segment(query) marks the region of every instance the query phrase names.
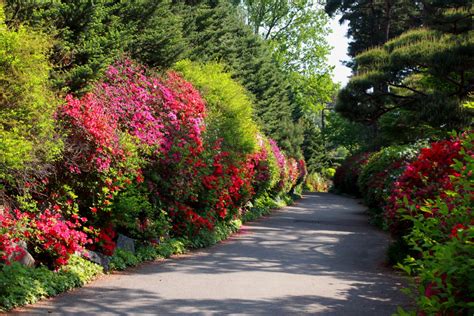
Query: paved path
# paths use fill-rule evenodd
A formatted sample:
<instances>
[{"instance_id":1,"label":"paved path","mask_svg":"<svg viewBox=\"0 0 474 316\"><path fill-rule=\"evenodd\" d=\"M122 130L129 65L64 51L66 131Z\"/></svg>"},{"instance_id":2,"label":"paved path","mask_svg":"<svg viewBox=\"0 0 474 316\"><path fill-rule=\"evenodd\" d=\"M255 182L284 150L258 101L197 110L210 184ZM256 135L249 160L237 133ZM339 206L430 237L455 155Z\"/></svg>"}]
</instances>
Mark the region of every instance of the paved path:
<instances>
[{"instance_id":1,"label":"paved path","mask_svg":"<svg viewBox=\"0 0 474 316\"><path fill-rule=\"evenodd\" d=\"M276 211L273 215L244 227L243 232L223 243L191 255L145 265L125 274L109 275L85 287L38 304L24 311L23 314L36 315L49 313L55 315L181 315L185 314L206 315L240 314L255 315L375 315L380 316L391 315L399 304L406 305L406 298L397 290L402 279L384 266L384 253L389 240L385 234L367 224L367 218L363 213L364 209L353 199L325 193L307 194L293 206Z\"/></svg>"}]
</instances>

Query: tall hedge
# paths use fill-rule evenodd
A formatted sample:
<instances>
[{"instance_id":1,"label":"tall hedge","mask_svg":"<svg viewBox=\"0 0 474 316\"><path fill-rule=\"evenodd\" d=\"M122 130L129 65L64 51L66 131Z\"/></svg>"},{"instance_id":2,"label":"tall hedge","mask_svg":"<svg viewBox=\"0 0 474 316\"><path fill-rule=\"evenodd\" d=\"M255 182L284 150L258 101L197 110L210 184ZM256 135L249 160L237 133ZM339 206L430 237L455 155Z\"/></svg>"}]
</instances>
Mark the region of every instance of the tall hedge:
<instances>
[{"instance_id":1,"label":"tall hedge","mask_svg":"<svg viewBox=\"0 0 474 316\"><path fill-rule=\"evenodd\" d=\"M19 176L18 172L24 174L29 171L34 171L40 175L42 161L51 161L61 152L61 142L54 137L54 123L53 114L57 107L58 101L50 88L48 78L51 69L47 55L51 47L51 38L25 27L20 27L14 31L6 28L3 8L0 4L0 184L7 178L11 180Z\"/></svg>"},{"instance_id":2,"label":"tall hedge","mask_svg":"<svg viewBox=\"0 0 474 316\"><path fill-rule=\"evenodd\" d=\"M177 62L174 68L179 72L196 87L200 90L207 104L207 115L206 124L208 137L215 140L219 138L223 139L222 146L223 150L243 155L251 153L256 150L256 146L258 129L253 119L253 104L250 95L240 84L233 80L230 73L225 72L223 65L212 62L204 64L194 63L188 60Z\"/></svg>"}]
</instances>

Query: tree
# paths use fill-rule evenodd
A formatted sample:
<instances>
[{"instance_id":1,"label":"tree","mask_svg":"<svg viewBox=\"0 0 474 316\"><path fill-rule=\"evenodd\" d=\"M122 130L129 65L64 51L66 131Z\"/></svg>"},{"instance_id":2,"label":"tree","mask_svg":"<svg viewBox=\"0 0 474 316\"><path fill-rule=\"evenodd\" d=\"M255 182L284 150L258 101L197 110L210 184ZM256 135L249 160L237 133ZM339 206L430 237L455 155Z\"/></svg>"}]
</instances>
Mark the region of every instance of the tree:
<instances>
[{"instance_id":1,"label":"tree","mask_svg":"<svg viewBox=\"0 0 474 316\"><path fill-rule=\"evenodd\" d=\"M325 7L326 12L331 16L341 15L340 22L347 21L349 28L347 36L352 40L349 44L349 56L354 57L358 54L368 49L384 43L390 39L399 35L409 28L415 27L421 25L420 15L423 1L399 0L382 0L378 1L370 0L327 0Z\"/></svg>"},{"instance_id":2,"label":"tree","mask_svg":"<svg viewBox=\"0 0 474 316\"><path fill-rule=\"evenodd\" d=\"M233 74L233 78L242 84L254 96L255 110L254 115L262 130L266 135L276 140L283 149L291 156L301 156L300 147L303 139L302 128L295 117L298 110L295 105L288 76L279 67L277 63L273 60L271 47L259 36L255 35L249 27L245 25L235 6L227 2L223 1L214 6L205 4L182 7L185 27L183 31L189 48L185 56L194 61L220 61L227 65L226 70Z\"/></svg>"},{"instance_id":3,"label":"tree","mask_svg":"<svg viewBox=\"0 0 474 316\"><path fill-rule=\"evenodd\" d=\"M316 73L327 73L326 57L330 49L325 38L329 31L327 26L328 18L324 11L315 1L309 0L242 0L242 7L245 13L247 24L251 26L255 34L259 35L272 44L275 58L287 71L292 71Z\"/></svg>"},{"instance_id":4,"label":"tree","mask_svg":"<svg viewBox=\"0 0 474 316\"><path fill-rule=\"evenodd\" d=\"M457 9L437 11L438 19L426 19L436 21L431 27L411 30L377 48L372 49L358 55L355 59L358 75L352 78L346 87L340 91L336 109L346 117L359 122L370 123L376 122L387 113L396 113L400 116L410 115L412 126L425 123L437 129L462 128L472 121L473 110L462 106L463 102L471 97L474 89L474 35L470 21L472 14L472 8Z\"/></svg>"}]
</instances>

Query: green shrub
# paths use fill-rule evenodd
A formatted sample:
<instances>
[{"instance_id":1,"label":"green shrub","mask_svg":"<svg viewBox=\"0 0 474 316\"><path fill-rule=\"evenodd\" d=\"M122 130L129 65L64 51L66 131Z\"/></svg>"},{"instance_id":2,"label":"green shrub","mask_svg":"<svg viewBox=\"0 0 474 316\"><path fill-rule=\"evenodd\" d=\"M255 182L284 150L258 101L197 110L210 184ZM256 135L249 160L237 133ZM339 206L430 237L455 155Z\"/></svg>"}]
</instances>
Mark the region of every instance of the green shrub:
<instances>
[{"instance_id":1,"label":"green shrub","mask_svg":"<svg viewBox=\"0 0 474 316\"><path fill-rule=\"evenodd\" d=\"M357 184L365 203L369 208L370 221L374 224L380 227L384 227L384 220L382 215L384 206L392 191L394 183L398 177L402 174L406 167L407 163L415 159L419 153L422 146L420 143L413 145L391 146L382 149L378 152L372 155L363 167L357 180Z\"/></svg>"},{"instance_id":2,"label":"green shrub","mask_svg":"<svg viewBox=\"0 0 474 316\"><path fill-rule=\"evenodd\" d=\"M393 183L403 171L408 162L416 158L422 145L406 145L404 146L392 146L384 148L370 157L367 163L363 167L357 181L358 187L368 207L381 207L390 194Z\"/></svg>"},{"instance_id":3,"label":"green shrub","mask_svg":"<svg viewBox=\"0 0 474 316\"><path fill-rule=\"evenodd\" d=\"M310 173L306 178L304 185L304 189L311 192L327 192L328 188L328 180L324 177L322 176L318 173Z\"/></svg>"},{"instance_id":4,"label":"green shrub","mask_svg":"<svg viewBox=\"0 0 474 316\"><path fill-rule=\"evenodd\" d=\"M327 178L329 179L333 178L336 172L336 169L334 168L328 167L330 168L326 168L322 170L322 174Z\"/></svg>"},{"instance_id":5,"label":"green shrub","mask_svg":"<svg viewBox=\"0 0 474 316\"><path fill-rule=\"evenodd\" d=\"M134 266L138 265L140 261L139 260L135 254L125 250L117 248L111 258L110 265L110 269L113 270L123 270L130 266Z\"/></svg>"},{"instance_id":6,"label":"green shrub","mask_svg":"<svg viewBox=\"0 0 474 316\"><path fill-rule=\"evenodd\" d=\"M172 238L164 241L160 243L157 247L159 255L165 258L169 257L174 254L181 254L185 252L186 250L186 245L187 241L182 239L178 239Z\"/></svg>"},{"instance_id":7,"label":"green shrub","mask_svg":"<svg viewBox=\"0 0 474 316\"><path fill-rule=\"evenodd\" d=\"M158 209L150 203L149 193L145 186L138 184L129 184L124 190L119 192L114 200L111 214L113 221L116 225L119 232L138 240L152 240L167 235L170 229L169 216L162 210Z\"/></svg>"},{"instance_id":8,"label":"green shrub","mask_svg":"<svg viewBox=\"0 0 474 316\"><path fill-rule=\"evenodd\" d=\"M19 306L33 303L43 298L53 296L76 287L80 287L102 272L102 267L76 256L72 256L69 261L68 265L62 267L59 271L55 272L47 269L46 267L30 268L15 262L10 265L0 265L0 311L6 311Z\"/></svg>"},{"instance_id":9,"label":"green shrub","mask_svg":"<svg viewBox=\"0 0 474 316\"><path fill-rule=\"evenodd\" d=\"M253 106L249 93L238 83L231 78L231 74L224 71L223 65L216 63L210 63L202 64L194 63L188 60L184 60L177 63L174 67L180 73L196 87L200 90L207 104L208 115L206 120L207 130L207 138L212 142L220 138L223 138L222 149L231 153L245 155L253 152L257 149L256 138L258 129L252 118Z\"/></svg>"},{"instance_id":10,"label":"green shrub","mask_svg":"<svg viewBox=\"0 0 474 316\"><path fill-rule=\"evenodd\" d=\"M230 235L238 231L242 223L239 219L227 222L220 222L216 224L213 230L200 230L199 234L188 240L188 243L191 248L202 248L210 246L215 244L230 237Z\"/></svg>"},{"instance_id":11,"label":"green shrub","mask_svg":"<svg viewBox=\"0 0 474 316\"><path fill-rule=\"evenodd\" d=\"M3 7L0 3L0 159L0 179L17 180L14 175L15 171L40 173L43 162L54 160L61 152L61 141L55 138L53 114L57 108L58 102L49 87L48 78L51 68L48 62L47 54L51 47L52 39L45 35L20 26L17 30L8 30L4 23Z\"/></svg>"},{"instance_id":12,"label":"green shrub","mask_svg":"<svg viewBox=\"0 0 474 316\"><path fill-rule=\"evenodd\" d=\"M277 202L272 198L268 192L265 193L256 198L250 206L249 209L245 210L242 215L242 222L246 222L249 221L254 220L262 216L270 213L271 209L275 208L279 206Z\"/></svg>"}]
</instances>

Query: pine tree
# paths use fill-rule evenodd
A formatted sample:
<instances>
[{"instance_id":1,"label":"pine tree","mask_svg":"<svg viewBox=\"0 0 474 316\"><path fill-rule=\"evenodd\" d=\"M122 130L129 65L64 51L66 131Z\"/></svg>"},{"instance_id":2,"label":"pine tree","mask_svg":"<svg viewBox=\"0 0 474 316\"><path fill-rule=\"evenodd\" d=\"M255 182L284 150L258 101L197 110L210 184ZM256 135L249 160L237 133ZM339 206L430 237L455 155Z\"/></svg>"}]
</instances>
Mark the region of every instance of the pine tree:
<instances>
[{"instance_id":1,"label":"pine tree","mask_svg":"<svg viewBox=\"0 0 474 316\"><path fill-rule=\"evenodd\" d=\"M465 8L440 9L431 11L425 18L427 27L410 30L380 46L360 54L354 59L358 75L353 77L345 88L341 90L338 97L337 110L346 117L359 122L374 123L387 113L400 116L410 116L411 126L426 124L437 129L461 129L472 122L472 109L462 107L463 102L470 99L474 90L474 34L472 28L472 8L467 3Z\"/></svg>"}]
</instances>

